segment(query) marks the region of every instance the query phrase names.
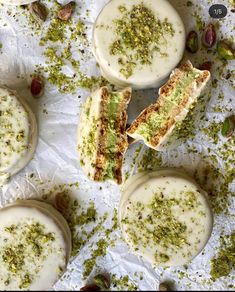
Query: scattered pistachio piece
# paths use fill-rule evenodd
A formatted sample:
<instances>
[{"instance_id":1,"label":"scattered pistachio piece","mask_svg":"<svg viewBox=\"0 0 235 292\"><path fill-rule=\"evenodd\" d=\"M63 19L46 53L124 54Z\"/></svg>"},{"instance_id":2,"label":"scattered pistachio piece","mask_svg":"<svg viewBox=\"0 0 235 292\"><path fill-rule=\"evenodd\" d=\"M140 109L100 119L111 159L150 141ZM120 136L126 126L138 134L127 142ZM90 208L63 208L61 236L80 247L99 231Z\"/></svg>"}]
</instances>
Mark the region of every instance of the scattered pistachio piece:
<instances>
[{"instance_id":1,"label":"scattered pistachio piece","mask_svg":"<svg viewBox=\"0 0 235 292\"><path fill-rule=\"evenodd\" d=\"M228 117L227 117L224 122L222 128L221 133L224 137L228 138L232 136L235 130L235 116L233 115Z\"/></svg>"},{"instance_id":2,"label":"scattered pistachio piece","mask_svg":"<svg viewBox=\"0 0 235 292\"><path fill-rule=\"evenodd\" d=\"M29 11L33 14L39 18L44 21L46 20L48 14L48 10L47 10L46 6L38 1L31 3L29 7Z\"/></svg>"},{"instance_id":3,"label":"scattered pistachio piece","mask_svg":"<svg viewBox=\"0 0 235 292\"><path fill-rule=\"evenodd\" d=\"M219 55L222 59L229 60L235 59L235 53L233 49L229 44L222 40L223 41L218 42L217 49L217 51Z\"/></svg>"},{"instance_id":4,"label":"scattered pistachio piece","mask_svg":"<svg viewBox=\"0 0 235 292\"><path fill-rule=\"evenodd\" d=\"M70 2L64 6L62 6L60 10L58 12L58 18L62 20L63 21L68 21L71 17L71 16L74 11L76 3L73 1Z\"/></svg>"},{"instance_id":5,"label":"scattered pistachio piece","mask_svg":"<svg viewBox=\"0 0 235 292\"><path fill-rule=\"evenodd\" d=\"M201 70L206 70L210 71L212 66L212 62L208 61L203 63L199 66L200 71Z\"/></svg>"},{"instance_id":6,"label":"scattered pistachio piece","mask_svg":"<svg viewBox=\"0 0 235 292\"><path fill-rule=\"evenodd\" d=\"M197 52L199 47L198 42L198 35L195 31L191 31L191 33L190 31L187 37L186 44L186 49L191 53L195 53Z\"/></svg>"},{"instance_id":7,"label":"scattered pistachio piece","mask_svg":"<svg viewBox=\"0 0 235 292\"><path fill-rule=\"evenodd\" d=\"M159 287L159 291L170 291L170 290L167 284L165 283L160 283Z\"/></svg>"},{"instance_id":8,"label":"scattered pistachio piece","mask_svg":"<svg viewBox=\"0 0 235 292\"><path fill-rule=\"evenodd\" d=\"M101 291L100 287L94 284L89 284L91 285L87 285L81 288L80 291Z\"/></svg>"},{"instance_id":9,"label":"scattered pistachio piece","mask_svg":"<svg viewBox=\"0 0 235 292\"><path fill-rule=\"evenodd\" d=\"M109 289L110 287L110 281L107 276L106 276L102 274L99 274L95 276L93 280L96 285L100 287L105 289Z\"/></svg>"},{"instance_id":10,"label":"scattered pistachio piece","mask_svg":"<svg viewBox=\"0 0 235 292\"><path fill-rule=\"evenodd\" d=\"M210 24L208 24L204 30L202 37L202 44L207 48L211 48L215 45L216 41L216 31L214 26L211 22Z\"/></svg>"},{"instance_id":11,"label":"scattered pistachio piece","mask_svg":"<svg viewBox=\"0 0 235 292\"><path fill-rule=\"evenodd\" d=\"M44 85L43 78L40 76L33 76L31 83L31 91L32 95L36 98L38 98L42 96L44 92Z\"/></svg>"}]
</instances>

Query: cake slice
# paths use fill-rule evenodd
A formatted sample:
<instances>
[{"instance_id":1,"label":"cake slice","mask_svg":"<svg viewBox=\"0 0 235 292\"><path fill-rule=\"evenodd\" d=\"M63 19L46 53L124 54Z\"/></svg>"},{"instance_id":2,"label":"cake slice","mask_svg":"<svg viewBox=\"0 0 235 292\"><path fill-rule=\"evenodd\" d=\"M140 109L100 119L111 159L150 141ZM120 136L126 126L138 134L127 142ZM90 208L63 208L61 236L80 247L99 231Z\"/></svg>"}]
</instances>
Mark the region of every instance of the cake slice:
<instances>
[{"instance_id":1,"label":"cake slice","mask_svg":"<svg viewBox=\"0 0 235 292\"><path fill-rule=\"evenodd\" d=\"M83 169L87 176L91 179L97 181L115 180L120 185L122 182L122 171L123 157L128 145L126 131L127 114L126 109L131 97L131 89L127 88L120 92L112 92L106 87L102 87L90 95L87 99L85 103L80 117L80 121L78 129L78 151L80 155L80 162Z\"/></svg>"},{"instance_id":2,"label":"cake slice","mask_svg":"<svg viewBox=\"0 0 235 292\"><path fill-rule=\"evenodd\" d=\"M158 150L160 146L171 134L177 123L181 122L186 116L190 108L197 100L210 78L210 71L202 71L193 67L189 60L187 61L178 68L173 71L167 83L159 89L159 96L155 104L151 105L142 112L127 130L128 135L136 140L143 140L146 145L153 149Z\"/></svg>"}]
</instances>

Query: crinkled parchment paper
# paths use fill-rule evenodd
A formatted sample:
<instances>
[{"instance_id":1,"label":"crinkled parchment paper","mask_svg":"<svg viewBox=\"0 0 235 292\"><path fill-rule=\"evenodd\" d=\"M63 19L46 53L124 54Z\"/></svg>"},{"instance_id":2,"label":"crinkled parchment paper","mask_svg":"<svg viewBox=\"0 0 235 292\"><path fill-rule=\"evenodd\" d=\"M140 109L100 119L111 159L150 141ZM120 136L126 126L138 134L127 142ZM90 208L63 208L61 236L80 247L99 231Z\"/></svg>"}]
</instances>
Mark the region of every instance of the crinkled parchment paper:
<instances>
[{"instance_id":1,"label":"crinkled parchment paper","mask_svg":"<svg viewBox=\"0 0 235 292\"><path fill-rule=\"evenodd\" d=\"M120 188L111 183L95 183L88 180L81 171L76 151L76 132L80 108L89 92L78 88L75 94L61 94L56 87L47 82L44 96L39 99L33 99L29 92L30 74L34 72L35 66L44 63L43 48L39 46L40 35L34 34L34 30L30 28L24 15L20 15L22 10L18 7L0 6L0 42L3 46L0 50L0 82L18 91L20 95L28 101L36 115L39 127L39 142L34 158L26 168L13 178L9 184L0 189L1 206L18 198L40 197L42 193L53 188L56 184L68 184L79 182L79 187L72 188L73 195L77 198L80 204L86 206L90 201L94 202L100 215L107 211L110 219L113 215L113 210L118 207L120 196ZM211 200L212 205L221 184L229 169L234 168L234 158L229 160L220 152L228 141L221 136L219 130L217 135L219 142L216 146L207 130L212 122L220 125L224 118L235 111L234 76L227 76L228 70L234 70L235 62L231 61L226 65L217 58L216 54L208 52L202 48L197 54L188 56L195 66L209 60L213 60L212 79L192 116L190 126L195 134L193 138L187 138L185 142L178 139L165 150L158 154L156 161L161 161L160 165L166 166L183 167L189 173L197 176L203 187L208 188L210 175L207 165L219 169L219 174L214 177L218 186L214 183L214 195ZM106 256L98 258L93 274L100 270L121 276L129 275L130 282L137 286L139 290L154 290L158 289L159 282L166 280L174 281L176 290L200 290L233 289L230 285L234 284L235 271L228 277L220 279L214 282L210 282L210 260L216 253L216 249L219 245L219 237L221 233L230 234L235 228L235 201L232 195L235 191L234 181L229 186L230 195L225 197L221 210L214 217L214 228L212 236L203 252L186 267L170 268L166 269L158 268L152 268L149 264L133 254L121 239L119 230L114 231L115 245L108 247ZM211 20L208 13L209 6L218 2L213 0L192 0L193 5L188 7L185 0L170 0L183 18L187 32L193 29L198 30L200 23L199 18L206 23L212 21L219 24L218 38L227 38L234 37L235 14L231 12L232 7L227 0L220 0L228 9L228 15L222 20ZM85 259L89 258L92 246L101 238L106 236L100 231L93 235L88 242L70 262L67 271L54 287L55 290L77 290L84 284L82 275L83 269L82 265ZM99 0L77 1L79 13L73 16L81 19L86 23L89 42L91 38L92 26L99 12L107 1ZM126 155L124 170L126 176L131 175L141 168L152 168L153 158L149 165L143 161L147 148L138 143L130 146ZM145 107L151 103L157 96L157 90L135 92L129 109L130 121ZM82 62L82 70L89 75L99 75L99 71L89 48L85 47L87 54L86 62ZM50 19L42 25L42 30L49 26ZM37 180L30 179L32 172ZM72 72L72 68L66 67L67 72ZM229 143L235 145L233 137ZM67 2L60 0L61 5ZM50 6L50 2L42 1Z\"/></svg>"}]
</instances>

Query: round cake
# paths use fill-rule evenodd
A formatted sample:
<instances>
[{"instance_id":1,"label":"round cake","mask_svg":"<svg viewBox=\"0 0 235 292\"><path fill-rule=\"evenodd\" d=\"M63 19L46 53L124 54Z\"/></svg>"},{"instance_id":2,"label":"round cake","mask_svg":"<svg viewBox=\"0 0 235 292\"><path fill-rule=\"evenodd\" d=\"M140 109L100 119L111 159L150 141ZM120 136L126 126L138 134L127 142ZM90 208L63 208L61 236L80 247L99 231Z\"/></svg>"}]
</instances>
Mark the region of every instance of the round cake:
<instances>
[{"instance_id":1,"label":"round cake","mask_svg":"<svg viewBox=\"0 0 235 292\"><path fill-rule=\"evenodd\" d=\"M71 237L70 230L67 223L61 214L49 204L34 200L28 200L24 201L19 201L4 208L0 209L0 288L1 291L6 290L35 290L39 291L51 288L65 270L71 253Z\"/></svg>"},{"instance_id":2,"label":"round cake","mask_svg":"<svg viewBox=\"0 0 235 292\"><path fill-rule=\"evenodd\" d=\"M0 87L0 185L1 185L7 182L11 176L15 174L27 165L32 158L37 144L37 129L36 118L26 102L19 98L15 92L4 87Z\"/></svg>"},{"instance_id":3,"label":"round cake","mask_svg":"<svg viewBox=\"0 0 235 292\"><path fill-rule=\"evenodd\" d=\"M118 0L111 0L103 9L96 20L93 31L93 53L100 67L102 75L110 82L120 87L130 86L136 89L151 88L158 87L163 84L165 79L177 65L180 61L183 55L185 46L185 31L183 23L179 15L169 2L164 0L134 0L130 1Z\"/></svg>"},{"instance_id":4,"label":"round cake","mask_svg":"<svg viewBox=\"0 0 235 292\"><path fill-rule=\"evenodd\" d=\"M138 174L129 179L124 187L119 209L119 219L123 235L132 250L155 266L174 266L183 265L189 262L199 254L206 244L212 232L213 219L211 210L206 198L206 193L190 178L180 171L171 169L163 169L155 172L146 172Z\"/></svg>"}]
</instances>

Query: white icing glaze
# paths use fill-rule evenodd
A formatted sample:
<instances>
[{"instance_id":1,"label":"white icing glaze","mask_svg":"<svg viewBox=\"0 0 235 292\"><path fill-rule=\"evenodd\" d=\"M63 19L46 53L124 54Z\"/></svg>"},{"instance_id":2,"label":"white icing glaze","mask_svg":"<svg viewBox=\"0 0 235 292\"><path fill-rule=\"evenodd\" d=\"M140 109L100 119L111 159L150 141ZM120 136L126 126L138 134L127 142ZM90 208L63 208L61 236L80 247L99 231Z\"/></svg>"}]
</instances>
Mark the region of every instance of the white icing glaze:
<instances>
[{"instance_id":1,"label":"white icing glaze","mask_svg":"<svg viewBox=\"0 0 235 292\"><path fill-rule=\"evenodd\" d=\"M177 65L181 59L183 55L185 44L185 32L183 23L175 9L166 0L134 0L130 1L118 0L112 0L105 6L98 17L94 26L93 35L93 52L97 61L100 66L102 75L112 83L120 87L131 86L136 89L154 87L159 87L163 82L163 81ZM172 25L175 32L174 36L167 39L167 46L162 46L162 48L168 56L163 58L159 54L155 54L151 65L147 66L143 66L136 60L134 60L137 64L133 75L127 79L120 73L120 65L118 62L119 56L110 55L110 45L114 42L116 37L115 30L114 20L120 18L121 14L118 8L123 5L129 10L134 6L142 3L153 11L156 17L162 21L167 18Z\"/></svg>"},{"instance_id":2,"label":"white icing glaze","mask_svg":"<svg viewBox=\"0 0 235 292\"><path fill-rule=\"evenodd\" d=\"M3 87L0 87L0 185L6 183L8 179L26 166L32 158L37 144L37 127L36 120L34 115L26 103L17 96L15 92Z\"/></svg>"},{"instance_id":3,"label":"white icing glaze","mask_svg":"<svg viewBox=\"0 0 235 292\"><path fill-rule=\"evenodd\" d=\"M27 201L19 201L0 210L0 262L0 289L3 290L43 290L51 288L60 275L65 270L67 262L69 258L71 249L71 235L67 223L61 214L51 206L45 203L33 200L29 200ZM25 235L27 232L30 225L37 223L44 227L43 233L46 234L50 233L54 235L54 240L45 242L42 246L43 250L40 256L36 256L31 245L27 241ZM8 264L3 259L4 251L8 247L16 247L20 244L24 244L24 263L21 269L16 273L9 272ZM31 282L29 286L19 288L22 278L26 273L30 276ZM19 225L21 229L17 230L16 234L8 232L5 228L13 225L17 226ZM8 283L5 281L10 280Z\"/></svg>"},{"instance_id":4,"label":"white icing glaze","mask_svg":"<svg viewBox=\"0 0 235 292\"><path fill-rule=\"evenodd\" d=\"M95 168L93 167L96 162L96 151L97 143L94 145L95 147L94 151L91 151L92 155L85 155L84 153L87 149L87 145L85 145L87 138L92 131L94 137L94 141L98 142L99 129L101 125L99 122L100 115L100 111L101 93L102 89L98 89L89 96L84 104L80 117L78 129L77 136L78 149L80 154L80 160L83 160L82 167L84 172L88 177L93 178L95 173Z\"/></svg>"},{"instance_id":5,"label":"white icing glaze","mask_svg":"<svg viewBox=\"0 0 235 292\"><path fill-rule=\"evenodd\" d=\"M124 187L119 209L119 219L124 238L130 246L132 250L143 257L154 265L163 266L174 266L186 264L199 254L206 244L212 231L213 221L211 210L206 198L206 193L189 177L180 171L171 169L163 169L155 172L146 172L138 174L129 179ZM170 207L173 215L177 222L184 224L187 228L185 232L187 244L182 244L182 246L176 248L172 245L167 246L163 246L161 239L157 245L151 238L146 247L141 233L140 235L141 230L136 227L142 219L148 218L151 214L150 210L147 206L152 202L155 193L161 193L160 199L169 200L178 200L179 204L174 204ZM196 199L194 208L189 208L180 203L188 198L187 191L194 193ZM166 227L164 220L164 216L160 213L158 217L153 218L154 226L162 226ZM135 206L137 202L141 202L145 207L141 215L141 220L137 218ZM170 258L166 261L155 257L156 253L166 255ZM138 234L142 240L138 240L135 243L130 233ZM122 220L128 218L133 222L137 222L130 227ZM151 230L151 225L145 225Z\"/></svg>"}]
</instances>

